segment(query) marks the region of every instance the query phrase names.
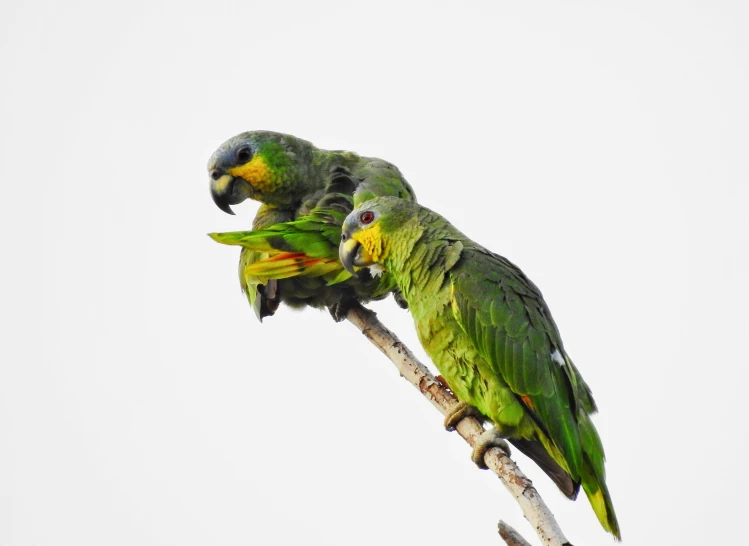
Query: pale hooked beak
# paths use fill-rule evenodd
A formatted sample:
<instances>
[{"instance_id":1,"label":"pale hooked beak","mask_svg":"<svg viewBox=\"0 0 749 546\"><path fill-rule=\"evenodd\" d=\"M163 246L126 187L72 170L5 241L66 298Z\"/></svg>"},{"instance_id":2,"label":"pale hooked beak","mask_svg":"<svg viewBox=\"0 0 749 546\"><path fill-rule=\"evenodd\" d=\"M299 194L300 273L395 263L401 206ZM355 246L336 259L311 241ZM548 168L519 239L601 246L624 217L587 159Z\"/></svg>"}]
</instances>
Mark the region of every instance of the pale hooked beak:
<instances>
[{"instance_id":1,"label":"pale hooked beak","mask_svg":"<svg viewBox=\"0 0 749 546\"><path fill-rule=\"evenodd\" d=\"M252 188L244 179L232 176L219 169L212 169L210 172L211 181L210 186L211 195L215 204L223 211L231 215L235 214L230 207L230 205L237 205L251 196Z\"/></svg>"},{"instance_id":2,"label":"pale hooked beak","mask_svg":"<svg viewBox=\"0 0 749 546\"><path fill-rule=\"evenodd\" d=\"M362 245L345 232L343 232L339 249L339 258L344 268L353 275L356 274L354 267L360 268L372 265L373 261Z\"/></svg>"}]
</instances>

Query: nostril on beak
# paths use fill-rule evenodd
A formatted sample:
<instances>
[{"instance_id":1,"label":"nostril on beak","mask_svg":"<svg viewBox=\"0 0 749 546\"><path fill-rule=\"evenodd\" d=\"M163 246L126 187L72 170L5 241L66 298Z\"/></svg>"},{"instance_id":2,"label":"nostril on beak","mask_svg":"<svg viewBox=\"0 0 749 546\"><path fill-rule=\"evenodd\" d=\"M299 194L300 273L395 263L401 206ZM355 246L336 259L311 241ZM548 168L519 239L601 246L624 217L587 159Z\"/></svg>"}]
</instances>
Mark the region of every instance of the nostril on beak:
<instances>
[{"instance_id":1,"label":"nostril on beak","mask_svg":"<svg viewBox=\"0 0 749 546\"><path fill-rule=\"evenodd\" d=\"M223 174L223 172L219 169L213 169L210 173L211 177L214 181L220 179Z\"/></svg>"}]
</instances>

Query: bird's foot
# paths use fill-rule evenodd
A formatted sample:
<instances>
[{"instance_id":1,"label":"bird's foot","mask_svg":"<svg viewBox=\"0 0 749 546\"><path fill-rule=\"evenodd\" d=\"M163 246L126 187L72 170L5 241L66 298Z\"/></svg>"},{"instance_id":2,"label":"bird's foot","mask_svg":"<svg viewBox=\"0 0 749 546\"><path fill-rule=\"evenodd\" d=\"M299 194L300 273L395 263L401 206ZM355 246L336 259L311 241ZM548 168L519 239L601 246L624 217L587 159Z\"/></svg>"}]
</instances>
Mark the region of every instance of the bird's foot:
<instances>
[{"instance_id":1,"label":"bird's foot","mask_svg":"<svg viewBox=\"0 0 749 546\"><path fill-rule=\"evenodd\" d=\"M342 298L341 300L329 306L328 305L328 310L335 322L340 322L344 320L348 312L355 304L356 300L352 298Z\"/></svg>"},{"instance_id":2,"label":"bird's foot","mask_svg":"<svg viewBox=\"0 0 749 546\"><path fill-rule=\"evenodd\" d=\"M480 413L478 409L463 402L459 401L457 405L452 408L446 416L444 420L444 426L447 431L454 431L457 425L463 418L471 416L476 418L482 423L486 418Z\"/></svg>"},{"instance_id":3,"label":"bird's foot","mask_svg":"<svg viewBox=\"0 0 749 546\"><path fill-rule=\"evenodd\" d=\"M403 309L408 309L408 303L403 295L400 290L396 289L392 292L393 298L398 306Z\"/></svg>"},{"instance_id":4,"label":"bird's foot","mask_svg":"<svg viewBox=\"0 0 749 546\"><path fill-rule=\"evenodd\" d=\"M280 304L280 297L278 288L278 281L271 279L264 285L257 285L254 300L252 306L260 323L266 317L274 315Z\"/></svg>"},{"instance_id":5,"label":"bird's foot","mask_svg":"<svg viewBox=\"0 0 749 546\"><path fill-rule=\"evenodd\" d=\"M491 448L496 447L502 450L506 456L510 456L511 452L508 443L504 440L499 431L495 426L490 429L485 431L478 439L473 448L471 456L472 461L481 469L487 469L485 458L486 452Z\"/></svg>"}]
</instances>

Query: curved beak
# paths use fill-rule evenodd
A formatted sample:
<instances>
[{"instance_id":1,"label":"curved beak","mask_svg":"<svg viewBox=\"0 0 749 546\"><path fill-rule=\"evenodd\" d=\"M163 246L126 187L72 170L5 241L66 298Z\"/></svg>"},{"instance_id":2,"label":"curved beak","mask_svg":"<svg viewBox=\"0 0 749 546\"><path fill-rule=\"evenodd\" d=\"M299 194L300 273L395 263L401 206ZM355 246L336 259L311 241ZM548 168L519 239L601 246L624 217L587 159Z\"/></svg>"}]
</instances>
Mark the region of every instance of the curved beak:
<instances>
[{"instance_id":1,"label":"curved beak","mask_svg":"<svg viewBox=\"0 0 749 546\"><path fill-rule=\"evenodd\" d=\"M235 214L229 206L241 203L251 196L252 187L244 179L232 176L228 174L216 175L215 171L212 170L210 186L211 195L215 204L223 211L231 215Z\"/></svg>"},{"instance_id":2,"label":"curved beak","mask_svg":"<svg viewBox=\"0 0 749 546\"><path fill-rule=\"evenodd\" d=\"M339 247L339 258L344 268L353 275L356 274L355 269L368 266L374 263L369 254L359 242L346 234L344 233L344 237Z\"/></svg>"},{"instance_id":3,"label":"curved beak","mask_svg":"<svg viewBox=\"0 0 749 546\"><path fill-rule=\"evenodd\" d=\"M344 268L353 275L355 274L354 265L357 255L361 249L361 244L353 238L349 237L345 240L342 240L339 247L339 258Z\"/></svg>"}]
</instances>

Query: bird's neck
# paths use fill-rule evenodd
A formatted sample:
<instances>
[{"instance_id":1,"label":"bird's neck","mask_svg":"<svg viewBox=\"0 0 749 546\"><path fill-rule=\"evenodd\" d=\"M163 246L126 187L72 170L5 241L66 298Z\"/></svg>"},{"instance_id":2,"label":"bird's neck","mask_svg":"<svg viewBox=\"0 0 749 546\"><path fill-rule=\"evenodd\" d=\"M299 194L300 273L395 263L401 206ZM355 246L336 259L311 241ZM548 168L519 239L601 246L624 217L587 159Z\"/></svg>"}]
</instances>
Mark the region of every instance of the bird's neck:
<instances>
[{"instance_id":1,"label":"bird's neck","mask_svg":"<svg viewBox=\"0 0 749 546\"><path fill-rule=\"evenodd\" d=\"M424 218L416 219L408 223L399 231L399 243L390 247L384 263L386 270L390 271L416 317L417 310L424 301L440 301L448 295L447 274L450 268L456 263L463 246L451 238L447 238L445 232L433 226Z\"/></svg>"}]
</instances>

